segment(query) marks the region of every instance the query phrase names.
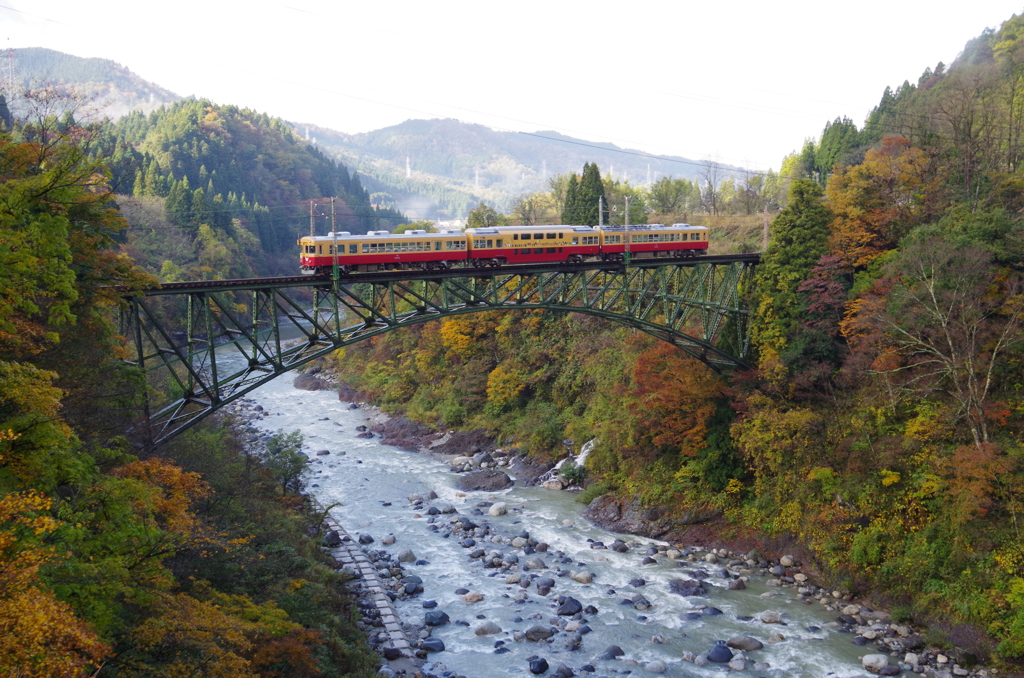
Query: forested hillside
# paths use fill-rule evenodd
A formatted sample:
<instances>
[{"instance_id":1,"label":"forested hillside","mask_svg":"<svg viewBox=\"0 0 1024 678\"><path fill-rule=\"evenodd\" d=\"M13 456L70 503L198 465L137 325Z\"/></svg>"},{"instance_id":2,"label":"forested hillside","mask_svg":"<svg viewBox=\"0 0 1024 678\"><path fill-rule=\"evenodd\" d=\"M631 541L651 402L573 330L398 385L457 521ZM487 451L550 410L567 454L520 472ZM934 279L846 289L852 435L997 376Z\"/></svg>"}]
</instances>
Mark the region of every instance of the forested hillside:
<instances>
[{"instance_id":1,"label":"forested hillside","mask_svg":"<svg viewBox=\"0 0 1024 678\"><path fill-rule=\"evenodd\" d=\"M1024 113L1024 17L1017 17L971 41L955 63L926 70L918 82L887 91L862 128L847 119L829 122L820 137L784 161L778 188L785 191L785 208L773 216L770 241L747 301L756 312L752 333L755 369L721 375L650 337L588 317L535 312L462 316L348 347L337 362L350 384L390 408L431 423L492 429L503 444L550 456L564 455L563 439L598 441L586 465L587 499L607 492L667 507L681 518L719 521L718 535L732 528L797 539L808 548L828 585L875 597L892 608L894 617L929 626L928 642L971 662L964 648L1010 665L1024 658L1024 543L1020 530L1024 485L1024 173L1021 163ZM564 209L566 192L556 190L535 196ZM762 185L755 213L774 198ZM605 180L605 196L624 190ZM706 195L698 210L714 210ZM637 200L662 200L640 191ZM508 218L530 223L518 211Z\"/></svg>"},{"instance_id":2,"label":"forested hillside","mask_svg":"<svg viewBox=\"0 0 1024 678\"><path fill-rule=\"evenodd\" d=\"M356 233L393 227L403 220L398 211L374 208L358 177L294 135L286 123L254 111L188 98L151 114L131 113L107 129L92 147L97 157L108 159L116 192L125 196L119 200L131 224L125 248L137 262L167 280L240 277L255 275L295 273L295 238L310 229L310 200L314 201L314 226L320 234L331 231L332 196L335 228Z\"/></svg>"},{"instance_id":3,"label":"forested hillside","mask_svg":"<svg viewBox=\"0 0 1024 678\"><path fill-rule=\"evenodd\" d=\"M83 58L44 48L20 48L8 52L4 61L4 73L13 72L15 89L37 90L45 86L79 98L90 115L99 118L117 119L131 111L141 111L147 113L179 99L178 95L143 79L125 67L107 59ZM19 112L27 112L30 106L20 102L18 97L14 97L13 108Z\"/></svg>"},{"instance_id":4,"label":"forested hillside","mask_svg":"<svg viewBox=\"0 0 1024 678\"><path fill-rule=\"evenodd\" d=\"M295 472L245 453L226 427L209 423L154 451L133 435L146 385L126 353L115 324L122 294L157 282L119 250L133 232L119 211L101 148L117 148L122 174L132 156L143 160L136 171L174 191L194 168L183 149L199 148L207 138L231 136L248 147L250 168L287 161L325 170L325 182L342 175L338 167L292 144L284 127L231 109L220 116L213 106L192 102L149 119L165 133L179 121L186 132L202 110L207 127L186 140L149 140L144 117L115 132L102 125L82 127L68 115L13 120L13 129L0 129L0 675L30 678L76 677L86 675L160 677L372 676L376 660L354 620L359 618L345 583L319 545L320 517L288 482ZM246 228L242 217L227 225L205 220L173 227L184 235L175 245L202 258L211 236L225 241ZM290 201L299 189L281 188L276 195ZM111 140L140 140L129 152ZM300 454L280 444L282 458ZM276 139L277 146L261 143L261 134ZM255 174L270 183L273 171ZM196 161L215 157L200 151ZM163 198L147 197L157 207Z\"/></svg>"}]
</instances>

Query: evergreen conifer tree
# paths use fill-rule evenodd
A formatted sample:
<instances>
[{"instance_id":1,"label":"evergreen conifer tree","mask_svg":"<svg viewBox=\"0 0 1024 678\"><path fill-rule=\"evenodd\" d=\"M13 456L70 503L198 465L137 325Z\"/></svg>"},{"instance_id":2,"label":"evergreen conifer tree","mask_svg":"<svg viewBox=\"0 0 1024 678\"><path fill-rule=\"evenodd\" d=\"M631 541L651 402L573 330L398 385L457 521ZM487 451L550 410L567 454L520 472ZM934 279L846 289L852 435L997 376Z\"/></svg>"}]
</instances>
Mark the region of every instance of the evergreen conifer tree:
<instances>
[{"instance_id":1,"label":"evergreen conifer tree","mask_svg":"<svg viewBox=\"0 0 1024 678\"><path fill-rule=\"evenodd\" d=\"M0 93L0 131L10 131L13 125L13 117L8 106L4 95Z\"/></svg>"},{"instance_id":2,"label":"evergreen conifer tree","mask_svg":"<svg viewBox=\"0 0 1024 678\"><path fill-rule=\"evenodd\" d=\"M575 223L583 225L598 225L600 221L600 205L605 204L605 193L599 169L596 163L585 163L583 173L580 181L577 199L578 204L577 215Z\"/></svg>"},{"instance_id":3,"label":"evergreen conifer tree","mask_svg":"<svg viewBox=\"0 0 1024 678\"><path fill-rule=\"evenodd\" d=\"M578 220L577 214L579 206L578 201L579 185L575 173L571 173L568 178L561 222L568 225L583 223Z\"/></svg>"}]
</instances>

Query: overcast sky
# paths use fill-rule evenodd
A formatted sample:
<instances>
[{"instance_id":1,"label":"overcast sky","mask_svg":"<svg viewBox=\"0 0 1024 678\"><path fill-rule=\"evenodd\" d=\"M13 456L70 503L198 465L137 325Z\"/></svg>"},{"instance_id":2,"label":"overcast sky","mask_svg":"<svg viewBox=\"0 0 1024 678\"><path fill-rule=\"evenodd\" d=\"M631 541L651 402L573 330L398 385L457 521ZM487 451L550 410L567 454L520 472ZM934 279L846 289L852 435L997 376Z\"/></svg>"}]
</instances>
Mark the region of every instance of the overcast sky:
<instances>
[{"instance_id":1,"label":"overcast sky","mask_svg":"<svg viewBox=\"0 0 1024 678\"><path fill-rule=\"evenodd\" d=\"M826 121L847 115L860 125L886 87L916 81L925 68L952 61L969 40L1024 9L1020 0L974 0L946 5L929 0L861 0L857 2L644 0L621 2L546 0L399 0L289 0L274 2L112 0L96 3L62 0L0 0L0 35L6 47L45 47L84 57L105 57L180 95L195 95L349 133L368 131L413 118L452 117L505 130L528 131L552 129L573 136L656 153L717 160L761 170L779 167L783 157L820 133Z\"/></svg>"}]
</instances>

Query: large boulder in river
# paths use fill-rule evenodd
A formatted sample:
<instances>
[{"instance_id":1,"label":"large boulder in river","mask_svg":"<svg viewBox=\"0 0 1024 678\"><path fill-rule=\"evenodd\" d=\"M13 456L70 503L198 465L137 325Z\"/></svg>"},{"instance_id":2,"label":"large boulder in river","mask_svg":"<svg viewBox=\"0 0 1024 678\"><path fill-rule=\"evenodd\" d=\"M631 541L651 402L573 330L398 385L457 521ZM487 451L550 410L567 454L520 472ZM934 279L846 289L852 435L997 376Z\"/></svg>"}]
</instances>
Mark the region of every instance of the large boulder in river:
<instances>
[{"instance_id":1,"label":"large boulder in river","mask_svg":"<svg viewBox=\"0 0 1024 678\"><path fill-rule=\"evenodd\" d=\"M459 479L457 485L458 489L465 491L487 491L487 492L499 490L512 486L514 482L508 475L500 471L492 469L487 469L473 472L462 475Z\"/></svg>"},{"instance_id":2,"label":"large boulder in river","mask_svg":"<svg viewBox=\"0 0 1024 678\"><path fill-rule=\"evenodd\" d=\"M432 447L433 452L443 455L463 455L471 457L484 451L493 451L495 447L495 440L487 433L486 429L481 428L468 431L454 431L445 442Z\"/></svg>"},{"instance_id":3,"label":"large boulder in river","mask_svg":"<svg viewBox=\"0 0 1024 678\"><path fill-rule=\"evenodd\" d=\"M679 517L672 517L664 507L642 507L636 499L624 500L609 494L595 498L583 513L584 517L605 530L659 539L666 536L672 529L684 525L709 523L721 517L721 511L717 509L692 509Z\"/></svg>"},{"instance_id":4,"label":"large boulder in river","mask_svg":"<svg viewBox=\"0 0 1024 678\"><path fill-rule=\"evenodd\" d=\"M293 386L298 389L312 391L326 390L331 387L326 381L316 376L308 374L299 374L293 381Z\"/></svg>"},{"instance_id":5,"label":"large boulder in river","mask_svg":"<svg viewBox=\"0 0 1024 678\"><path fill-rule=\"evenodd\" d=\"M417 451L439 437L435 431L426 425L410 420L403 416L398 416L388 420L373 429L383 437L382 444L394 446L407 451Z\"/></svg>"}]
</instances>

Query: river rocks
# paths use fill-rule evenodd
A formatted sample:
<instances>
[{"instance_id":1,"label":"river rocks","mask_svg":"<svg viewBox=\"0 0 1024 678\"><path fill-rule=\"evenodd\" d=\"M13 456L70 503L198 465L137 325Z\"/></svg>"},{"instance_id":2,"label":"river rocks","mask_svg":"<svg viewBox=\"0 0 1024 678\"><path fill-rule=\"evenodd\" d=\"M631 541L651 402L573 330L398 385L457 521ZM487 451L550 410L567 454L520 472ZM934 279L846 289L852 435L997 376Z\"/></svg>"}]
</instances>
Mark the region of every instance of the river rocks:
<instances>
[{"instance_id":1,"label":"river rocks","mask_svg":"<svg viewBox=\"0 0 1024 678\"><path fill-rule=\"evenodd\" d=\"M602 654L603 656L607 656L614 659L625 655L625 652L619 646L615 645L610 645Z\"/></svg>"},{"instance_id":2,"label":"river rocks","mask_svg":"<svg viewBox=\"0 0 1024 678\"><path fill-rule=\"evenodd\" d=\"M488 507L488 515L493 516L499 516L503 515L507 512L507 508L505 502L497 502Z\"/></svg>"},{"instance_id":3,"label":"river rocks","mask_svg":"<svg viewBox=\"0 0 1024 678\"><path fill-rule=\"evenodd\" d=\"M420 648L426 652L430 653L437 652L441 652L445 650L445 645L440 639L434 638L428 638L422 641Z\"/></svg>"},{"instance_id":4,"label":"river rocks","mask_svg":"<svg viewBox=\"0 0 1024 678\"><path fill-rule=\"evenodd\" d=\"M429 611L424 614L424 622L426 626L439 626L447 624L450 622L450 618L444 611L434 609Z\"/></svg>"},{"instance_id":5,"label":"river rocks","mask_svg":"<svg viewBox=\"0 0 1024 678\"><path fill-rule=\"evenodd\" d=\"M707 657L708 661L718 663L727 663L732 660L734 655L730 649L726 646L725 641L717 641L714 647L708 652Z\"/></svg>"},{"instance_id":6,"label":"river rocks","mask_svg":"<svg viewBox=\"0 0 1024 678\"><path fill-rule=\"evenodd\" d=\"M536 658L529 661L529 669L532 674L539 675L545 673L549 668L548 662L543 658Z\"/></svg>"},{"instance_id":7,"label":"river rocks","mask_svg":"<svg viewBox=\"0 0 1024 678\"><path fill-rule=\"evenodd\" d=\"M864 669L872 673L879 674L888 664L888 656L884 654L869 654L862 657L862 665Z\"/></svg>"},{"instance_id":8,"label":"river rocks","mask_svg":"<svg viewBox=\"0 0 1024 678\"><path fill-rule=\"evenodd\" d=\"M342 542L339 532L335 530L330 530L325 536L323 540L323 545L329 548L335 548L340 546Z\"/></svg>"},{"instance_id":9,"label":"river rocks","mask_svg":"<svg viewBox=\"0 0 1024 678\"><path fill-rule=\"evenodd\" d=\"M503 489L513 485L513 480L506 474L501 471L489 469L468 473L460 477L457 483L458 489L465 491L478 491L491 492Z\"/></svg>"},{"instance_id":10,"label":"river rocks","mask_svg":"<svg viewBox=\"0 0 1024 678\"><path fill-rule=\"evenodd\" d=\"M357 538L358 542L362 545L368 545L374 543L374 539L370 534L360 533Z\"/></svg>"},{"instance_id":11,"label":"river rocks","mask_svg":"<svg viewBox=\"0 0 1024 678\"><path fill-rule=\"evenodd\" d=\"M795 559L789 555L785 555L780 558L780 565L787 567L793 567L796 563Z\"/></svg>"},{"instance_id":12,"label":"river rocks","mask_svg":"<svg viewBox=\"0 0 1024 678\"><path fill-rule=\"evenodd\" d=\"M329 450L325 449L322 449L315 452L316 457L317 456L327 456L331 454Z\"/></svg>"},{"instance_id":13,"label":"river rocks","mask_svg":"<svg viewBox=\"0 0 1024 678\"><path fill-rule=\"evenodd\" d=\"M763 649L763 644L758 640L750 636L738 635L740 636L735 636L726 641L726 645L729 647L747 652Z\"/></svg>"},{"instance_id":14,"label":"river rocks","mask_svg":"<svg viewBox=\"0 0 1024 678\"><path fill-rule=\"evenodd\" d=\"M462 601L469 603L475 603L484 600L484 595L475 591L471 591L467 593L462 597Z\"/></svg>"},{"instance_id":15,"label":"river rocks","mask_svg":"<svg viewBox=\"0 0 1024 678\"><path fill-rule=\"evenodd\" d=\"M707 595L707 592L702 583L695 580L673 580L668 583L670 591L684 597L699 596Z\"/></svg>"},{"instance_id":16,"label":"river rocks","mask_svg":"<svg viewBox=\"0 0 1024 678\"><path fill-rule=\"evenodd\" d=\"M775 624L782 623L781 613L774 611L763 611L759 617L761 622L768 624Z\"/></svg>"},{"instance_id":17,"label":"river rocks","mask_svg":"<svg viewBox=\"0 0 1024 678\"><path fill-rule=\"evenodd\" d=\"M555 635L555 630L550 627L540 625L536 625L529 628L525 631L524 636L528 641L537 642L550 638Z\"/></svg>"},{"instance_id":18,"label":"river rocks","mask_svg":"<svg viewBox=\"0 0 1024 678\"><path fill-rule=\"evenodd\" d=\"M587 571L581 571L579 572L573 572L569 575L571 579L580 583L587 584L592 583L594 576L591 572Z\"/></svg>"},{"instance_id":19,"label":"river rocks","mask_svg":"<svg viewBox=\"0 0 1024 678\"><path fill-rule=\"evenodd\" d=\"M644 667L645 670L650 673L659 674L665 673L667 669L666 664L662 661L656 660L647 663Z\"/></svg>"},{"instance_id":20,"label":"river rocks","mask_svg":"<svg viewBox=\"0 0 1024 678\"><path fill-rule=\"evenodd\" d=\"M488 467L494 464L495 462L494 458L487 452L481 452L472 456L471 462L474 466L484 468Z\"/></svg>"},{"instance_id":21,"label":"river rocks","mask_svg":"<svg viewBox=\"0 0 1024 678\"><path fill-rule=\"evenodd\" d=\"M528 560L523 564L523 570L539 570L544 569L547 567L543 560L539 558L532 558Z\"/></svg>"},{"instance_id":22,"label":"river rocks","mask_svg":"<svg viewBox=\"0 0 1024 678\"><path fill-rule=\"evenodd\" d=\"M734 579L736 580L731 580L727 586L728 590L745 590L746 586L745 582L741 579Z\"/></svg>"},{"instance_id":23,"label":"river rocks","mask_svg":"<svg viewBox=\"0 0 1024 678\"><path fill-rule=\"evenodd\" d=\"M397 559L399 562L406 563L414 562L416 558L415 554L409 549L403 549L397 554Z\"/></svg>"},{"instance_id":24,"label":"river rocks","mask_svg":"<svg viewBox=\"0 0 1024 678\"><path fill-rule=\"evenodd\" d=\"M389 534L384 536L381 540L382 544L390 546L396 543L396 538L393 534ZM411 559L415 561L415 558ZM411 560L407 562L412 562Z\"/></svg>"},{"instance_id":25,"label":"river rocks","mask_svg":"<svg viewBox=\"0 0 1024 678\"><path fill-rule=\"evenodd\" d=\"M475 635L480 636L497 634L502 632L502 630L494 621L486 621L475 629Z\"/></svg>"},{"instance_id":26,"label":"river rocks","mask_svg":"<svg viewBox=\"0 0 1024 678\"><path fill-rule=\"evenodd\" d=\"M565 489L565 484L563 480L558 478L554 478L543 482L541 486L545 489L559 491Z\"/></svg>"},{"instance_id":27,"label":"river rocks","mask_svg":"<svg viewBox=\"0 0 1024 678\"><path fill-rule=\"evenodd\" d=\"M566 597L558 608L556 614L559 616L572 616L582 611L583 607L580 601L572 597Z\"/></svg>"},{"instance_id":28,"label":"river rocks","mask_svg":"<svg viewBox=\"0 0 1024 678\"><path fill-rule=\"evenodd\" d=\"M330 389L330 385L322 379L316 376L308 374L299 374L293 381L293 386L298 389L310 391L317 391Z\"/></svg>"}]
</instances>

